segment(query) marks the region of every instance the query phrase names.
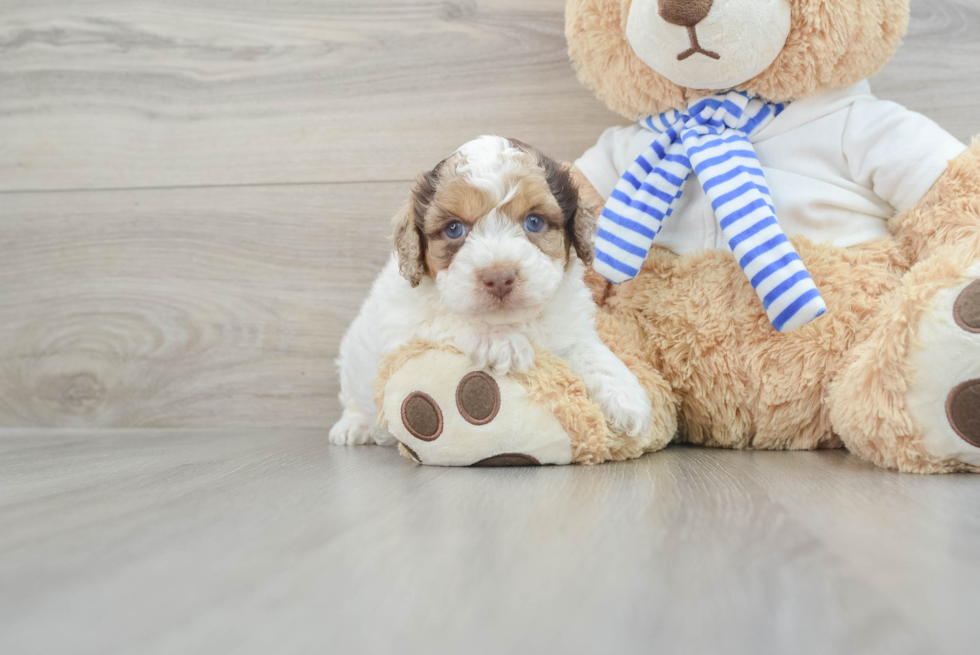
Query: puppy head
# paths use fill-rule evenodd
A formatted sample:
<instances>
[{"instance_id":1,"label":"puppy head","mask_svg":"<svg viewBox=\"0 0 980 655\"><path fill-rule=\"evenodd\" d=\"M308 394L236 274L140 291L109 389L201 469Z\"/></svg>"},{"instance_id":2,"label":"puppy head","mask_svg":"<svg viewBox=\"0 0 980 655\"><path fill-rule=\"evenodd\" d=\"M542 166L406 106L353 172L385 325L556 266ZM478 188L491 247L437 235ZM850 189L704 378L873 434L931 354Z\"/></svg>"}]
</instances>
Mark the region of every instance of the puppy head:
<instances>
[{"instance_id":1,"label":"puppy head","mask_svg":"<svg viewBox=\"0 0 980 655\"><path fill-rule=\"evenodd\" d=\"M456 153L419 178L407 204L395 219L393 239L402 275L415 287L428 277L434 280L443 301L454 313L503 317L533 312L554 296L575 258L588 265L592 262L592 230L596 220L581 204L567 168L522 142L486 135L462 146Z\"/></svg>"}]
</instances>

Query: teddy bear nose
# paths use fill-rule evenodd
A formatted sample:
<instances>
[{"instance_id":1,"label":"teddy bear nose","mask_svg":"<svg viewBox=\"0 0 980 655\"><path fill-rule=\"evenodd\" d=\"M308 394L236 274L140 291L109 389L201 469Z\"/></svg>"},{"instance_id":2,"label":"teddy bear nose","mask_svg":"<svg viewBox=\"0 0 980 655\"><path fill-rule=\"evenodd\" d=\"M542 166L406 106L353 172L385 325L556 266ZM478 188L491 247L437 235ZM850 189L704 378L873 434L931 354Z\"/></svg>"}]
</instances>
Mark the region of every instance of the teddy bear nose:
<instances>
[{"instance_id":1,"label":"teddy bear nose","mask_svg":"<svg viewBox=\"0 0 980 655\"><path fill-rule=\"evenodd\" d=\"M694 27L706 18L713 4L713 0L659 0L659 14L666 21L672 24L684 27Z\"/></svg>"},{"instance_id":2,"label":"teddy bear nose","mask_svg":"<svg viewBox=\"0 0 980 655\"><path fill-rule=\"evenodd\" d=\"M501 300L512 291L515 285L517 277L517 272L515 268L511 266L494 266L483 271L480 275L480 279L486 291Z\"/></svg>"}]
</instances>

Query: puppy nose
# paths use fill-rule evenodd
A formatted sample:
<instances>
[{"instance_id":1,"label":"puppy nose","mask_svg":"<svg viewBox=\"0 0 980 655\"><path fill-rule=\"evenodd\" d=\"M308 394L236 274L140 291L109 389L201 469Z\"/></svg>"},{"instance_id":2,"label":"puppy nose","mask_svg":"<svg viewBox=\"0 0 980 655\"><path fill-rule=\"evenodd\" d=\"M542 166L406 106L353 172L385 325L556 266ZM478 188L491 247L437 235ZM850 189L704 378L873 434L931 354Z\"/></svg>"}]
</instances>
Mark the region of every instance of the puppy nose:
<instances>
[{"instance_id":1,"label":"puppy nose","mask_svg":"<svg viewBox=\"0 0 980 655\"><path fill-rule=\"evenodd\" d=\"M666 21L672 24L684 27L693 27L706 18L713 4L713 0L659 0L659 14Z\"/></svg>"},{"instance_id":2,"label":"puppy nose","mask_svg":"<svg viewBox=\"0 0 980 655\"><path fill-rule=\"evenodd\" d=\"M486 291L501 300L513 290L517 277L517 271L512 267L508 266L506 267L492 267L485 270L480 274L480 279Z\"/></svg>"}]
</instances>

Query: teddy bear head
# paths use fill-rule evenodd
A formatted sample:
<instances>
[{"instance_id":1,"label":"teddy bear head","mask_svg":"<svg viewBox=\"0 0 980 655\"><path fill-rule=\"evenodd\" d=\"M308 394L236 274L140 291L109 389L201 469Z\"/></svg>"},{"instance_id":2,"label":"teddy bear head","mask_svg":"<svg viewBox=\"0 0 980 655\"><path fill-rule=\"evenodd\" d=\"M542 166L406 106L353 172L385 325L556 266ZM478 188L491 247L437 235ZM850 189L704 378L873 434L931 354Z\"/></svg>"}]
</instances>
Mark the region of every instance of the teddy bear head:
<instances>
[{"instance_id":1,"label":"teddy bear head","mask_svg":"<svg viewBox=\"0 0 980 655\"><path fill-rule=\"evenodd\" d=\"M829 88L851 85L877 72L896 50L908 24L910 0L567 0L566 31L570 55L581 79L613 110L632 120L686 106L690 100L716 92L734 89L775 102L793 101Z\"/></svg>"}]
</instances>

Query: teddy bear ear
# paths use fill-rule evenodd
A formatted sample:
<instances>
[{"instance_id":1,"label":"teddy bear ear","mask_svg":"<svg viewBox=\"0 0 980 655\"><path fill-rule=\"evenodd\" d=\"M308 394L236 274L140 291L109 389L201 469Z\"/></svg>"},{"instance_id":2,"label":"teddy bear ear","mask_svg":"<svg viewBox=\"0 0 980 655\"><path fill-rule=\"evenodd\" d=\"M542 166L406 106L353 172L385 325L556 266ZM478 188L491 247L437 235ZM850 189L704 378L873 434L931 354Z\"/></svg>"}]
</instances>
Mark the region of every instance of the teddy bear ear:
<instances>
[{"instance_id":1,"label":"teddy bear ear","mask_svg":"<svg viewBox=\"0 0 980 655\"><path fill-rule=\"evenodd\" d=\"M418 176L414 187L407 202L393 219L393 233L391 238L398 260L400 274L416 288L428 271L425 259L426 242L424 232L424 218L436 190L441 170L446 160L442 160L431 170Z\"/></svg>"}]
</instances>

